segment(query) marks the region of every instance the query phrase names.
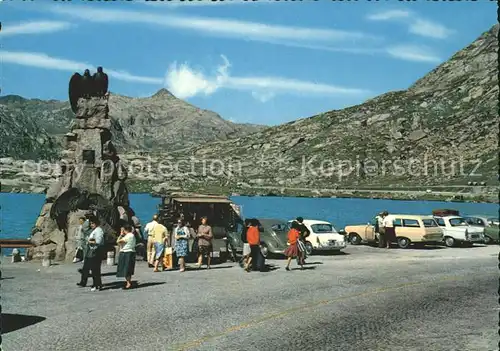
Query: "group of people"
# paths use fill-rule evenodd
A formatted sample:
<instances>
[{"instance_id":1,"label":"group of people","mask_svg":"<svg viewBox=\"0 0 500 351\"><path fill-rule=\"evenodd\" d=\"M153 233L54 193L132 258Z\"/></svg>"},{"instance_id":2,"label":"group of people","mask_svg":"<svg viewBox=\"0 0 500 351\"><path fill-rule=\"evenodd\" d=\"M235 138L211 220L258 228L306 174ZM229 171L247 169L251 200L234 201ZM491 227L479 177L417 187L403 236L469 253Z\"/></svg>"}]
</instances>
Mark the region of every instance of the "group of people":
<instances>
[{"instance_id":1,"label":"group of people","mask_svg":"<svg viewBox=\"0 0 500 351\"><path fill-rule=\"evenodd\" d=\"M384 211L380 213L375 217L375 231L378 235L379 248L385 248L390 249L390 244L396 240L395 230L392 216L389 215L388 211Z\"/></svg>"},{"instance_id":2,"label":"group of people","mask_svg":"<svg viewBox=\"0 0 500 351\"><path fill-rule=\"evenodd\" d=\"M241 239L243 243L243 259L242 257L241 265L247 273L252 270L263 271L265 268L265 259L261 252L260 243L260 238L259 221L253 218L251 219L246 219L244 223L244 227L241 235ZM292 223L287 236L288 246L284 253L287 257L287 264L285 270L290 271L290 264L293 258L297 258L297 264L303 269L306 257L306 249L305 242L310 233L306 226L304 225L302 217L297 217Z\"/></svg>"},{"instance_id":3,"label":"group of people","mask_svg":"<svg viewBox=\"0 0 500 351\"><path fill-rule=\"evenodd\" d=\"M196 232L187 221L179 219L171 235L166 227L158 221L158 216L154 215L152 221L145 226L144 233L147 237L146 258L149 266L156 272L160 272L160 266L164 269L177 263L180 272L184 272L186 268L186 258L190 252L190 248L197 253L197 268L201 268L205 256L207 260L207 269L210 269L212 249L213 233L206 216L201 218L201 222ZM94 280L90 291L102 290L103 286L101 278L101 264L105 254L105 235L97 217L90 215L79 219L80 223L76 237L77 245L73 262L83 261L83 266L79 271L81 278L77 285L86 288L89 276ZM116 276L125 279L124 289L132 289L132 277L135 271L136 253L137 245L143 240L139 229L124 223L121 227L116 243L119 248L117 271ZM243 243L243 257L240 263L246 272L255 271L263 271L265 267L265 259L261 252L259 223L257 219L246 219L241 236ZM297 263L303 269L306 257L306 239L310 233L300 216L292 223L288 235L288 247L284 252L288 259L285 270L290 271L290 264L293 258L297 258Z\"/></svg>"},{"instance_id":4,"label":"group of people","mask_svg":"<svg viewBox=\"0 0 500 351\"><path fill-rule=\"evenodd\" d=\"M207 217L202 217L200 226L195 231L190 224L182 219L178 220L171 237L168 230L165 226L158 222L158 216L154 215L152 221L147 224L144 231L147 236L147 259L149 266L154 268L154 272L159 272L159 266L162 265L165 270L170 264L174 265L177 262L180 268L180 272L184 272L186 258L190 252L190 248L197 253L197 265L200 269L203 262L203 258L207 257L207 269L210 269L211 261L212 246L213 235L211 226L209 226Z\"/></svg>"},{"instance_id":5,"label":"group of people","mask_svg":"<svg viewBox=\"0 0 500 351\"><path fill-rule=\"evenodd\" d=\"M79 218L79 224L76 237L77 241L77 245L73 262L83 261L83 266L79 271L81 278L77 285L80 287L86 287L90 275L93 280L91 291L102 290L103 286L101 276L101 266L105 251L105 235L98 218L92 215ZM120 249L118 261L117 273L117 277L125 278L125 284L124 289L129 289L133 286L131 279L135 269L136 248L138 241L141 241L140 234L136 228L128 224L123 224L116 242Z\"/></svg>"}]
</instances>

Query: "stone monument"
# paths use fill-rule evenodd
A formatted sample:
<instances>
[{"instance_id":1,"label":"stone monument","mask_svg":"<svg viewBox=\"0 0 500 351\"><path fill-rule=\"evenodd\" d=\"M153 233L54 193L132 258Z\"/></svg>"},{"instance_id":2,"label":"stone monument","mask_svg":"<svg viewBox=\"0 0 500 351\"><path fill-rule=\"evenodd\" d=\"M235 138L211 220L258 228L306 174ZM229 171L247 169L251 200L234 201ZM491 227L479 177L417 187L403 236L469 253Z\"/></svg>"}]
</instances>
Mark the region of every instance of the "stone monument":
<instances>
[{"instance_id":1,"label":"stone monument","mask_svg":"<svg viewBox=\"0 0 500 351\"><path fill-rule=\"evenodd\" d=\"M127 170L120 159L112 142L111 123L109 116L108 93L98 89L93 94L80 93L73 79L78 73L73 76L70 85L70 100L75 116L70 132L65 135L64 148L60 162L57 164L59 177L47 190L45 202L33 229L31 238L34 248L28 250L28 257L36 259L45 257L50 254L57 261L72 260L75 252L75 237L79 224L79 218L91 212L99 217L108 243L115 242L120 224L127 223L137 227L140 222L130 207L126 183L127 177ZM85 206L79 199L71 199L72 194L85 194L93 199L98 198L101 206L104 202L108 210L115 211L120 221L103 220L95 206ZM66 206L65 212L60 210ZM56 219L55 212L59 215Z\"/></svg>"}]
</instances>

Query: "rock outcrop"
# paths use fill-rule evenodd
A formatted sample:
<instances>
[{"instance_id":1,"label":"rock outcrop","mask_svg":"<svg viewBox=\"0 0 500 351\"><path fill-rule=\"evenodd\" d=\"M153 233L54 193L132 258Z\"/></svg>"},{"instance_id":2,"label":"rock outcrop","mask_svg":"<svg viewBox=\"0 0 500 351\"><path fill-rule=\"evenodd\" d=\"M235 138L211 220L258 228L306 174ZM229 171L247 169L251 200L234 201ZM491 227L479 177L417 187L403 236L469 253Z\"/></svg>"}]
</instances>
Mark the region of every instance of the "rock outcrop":
<instances>
[{"instance_id":1,"label":"rock outcrop","mask_svg":"<svg viewBox=\"0 0 500 351\"><path fill-rule=\"evenodd\" d=\"M32 232L32 238L35 248L29 251L32 258L38 258L49 252L53 254L56 260L71 260L74 255L76 243L74 239L79 225L78 221L80 217L88 213L90 209L75 209L66 217L67 225L62 229L51 216L51 209L57 199L71 188L76 188L80 191L86 191L92 194L98 194L105 198L116 211L120 213L121 219L131 224L138 221L130 207L126 183L127 177L127 170L122 163L112 142L111 123L109 116L108 96L79 99L77 112L71 131L65 135L63 157L59 163L54 165L57 167L58 179L49 188L46 193L46 199ZM107 223L102 223L102 227L105 231L107 241L111 242L115 240L118 228L113 228Z\"/></svg>"}]
</instances>

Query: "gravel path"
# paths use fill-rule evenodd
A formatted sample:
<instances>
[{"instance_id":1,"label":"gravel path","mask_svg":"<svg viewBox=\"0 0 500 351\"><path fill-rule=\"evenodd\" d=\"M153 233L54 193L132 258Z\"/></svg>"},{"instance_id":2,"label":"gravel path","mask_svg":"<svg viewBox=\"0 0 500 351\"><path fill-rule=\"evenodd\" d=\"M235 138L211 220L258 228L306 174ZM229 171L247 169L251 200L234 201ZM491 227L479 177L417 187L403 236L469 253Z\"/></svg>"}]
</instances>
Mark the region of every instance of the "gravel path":
<instances>
[{"instance_id":1,"label":"gravel path","mask_svg":"<svg viewBox=\"0 0 500 351\"><path fill-rule=\"evenodd\" d=\"M142 262L138 262L135 279L139 281L139 289L121 291L121 281L112 275L116 268L103 265L103 280L107 289L98 293L77 287L79 265L60 265L44 268L34 263L2 263L2 301L4 350L296 350L498 350L498 247L391 250L349 246L342 255L313 256L308 259L308 270L285 272L283 260L268 260L276 269L266 273L245 273L231 262L215 266L212 270L154 273ZM29 323L30 316L22 318L24 325L16 326L8 314L18 314L45 318L37 323Z\"/></svg>"}]
</instances>

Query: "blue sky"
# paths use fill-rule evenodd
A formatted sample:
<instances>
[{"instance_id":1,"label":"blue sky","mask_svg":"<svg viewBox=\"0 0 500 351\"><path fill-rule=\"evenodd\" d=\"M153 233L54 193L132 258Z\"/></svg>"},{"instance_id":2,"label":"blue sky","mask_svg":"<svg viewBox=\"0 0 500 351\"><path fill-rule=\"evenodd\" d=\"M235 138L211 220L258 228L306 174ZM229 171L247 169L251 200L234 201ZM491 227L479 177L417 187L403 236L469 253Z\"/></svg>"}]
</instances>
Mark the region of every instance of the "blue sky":
<instances>
[{"instance_id":1,"label":"blue sky","mask_svg":"<svg viewBox=\"0 0 500 351\"><path fill-rule=\"evenodd\" d=\"M148 3L144 1L102 3L96 2L79 2L65 3L39 0L35 2L0 2L2 16L0 81L3 95L15 94L30 98L67 100L68 81L73 72L102 65L110 77L110 90L116 93L136 97L150 96L164 86L177 96L201 108L212 110L229 120L273 125L331 110L351 106L388 91L405 89L436 66L470 43L496 23L496 3L487 1L454 3L420 1L413 3L395 1L373 2L364 1L352 2L244 2Z\"/></svg>"}]
</instances>

